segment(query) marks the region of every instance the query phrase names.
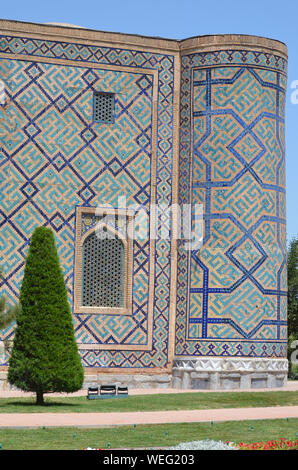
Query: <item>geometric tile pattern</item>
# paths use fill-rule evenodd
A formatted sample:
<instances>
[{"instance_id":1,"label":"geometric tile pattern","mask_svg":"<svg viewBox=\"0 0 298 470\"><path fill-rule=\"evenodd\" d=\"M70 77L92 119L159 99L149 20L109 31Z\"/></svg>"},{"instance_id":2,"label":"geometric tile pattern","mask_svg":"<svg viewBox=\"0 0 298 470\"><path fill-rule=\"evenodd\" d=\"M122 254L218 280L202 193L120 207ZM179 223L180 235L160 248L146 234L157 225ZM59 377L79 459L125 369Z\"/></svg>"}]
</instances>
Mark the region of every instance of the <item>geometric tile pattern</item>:
<instances>
[{"instance_id":1,"label":"geometric tile pattern","mask_svg":"<svg viewBox=\"0 0 298 470\"><path fill-rule=\"evenodd\" d=\"M0 282L1 291L13 302L17 300L30 236L37 225L50 226L54 231L71 304L73 300L75 228L75 207L115 206L119 196L125 196L128 204L141 205L148 209L150 204L172 205L173 145L174 57L166 54L24 37L0 36L0 77L6 84L7 104L0 107L0 221L1 263L6 277ZM204 244L200 251L187 252L179 245L176 326L176 356L240 356L283 357L286 353L286 263L284 136L284 117L287 62L275 54L244 50L223 50L186 55L182 59L179 195L179 204L197 203L204 205ZM84 367L138 369L164 368L168 362L171 266L171 240L157 239L153 249L147 240L135 240L133 248L133 290L132 315L73 314L76 337L79 344ZM93 94L98 92L114 94L114 123L108 127L93 121ZM170 221L160 212L157 223L171 233ZM154 259L154 287L149 292L150 258ZM12 338L12 327L1 332L0 339ZM156 117L152 115L154 91L157 101ZM154 312L150 318L149 298L153 298ZM153 166L153 143L156 143L156 162ZM157 117L155 137L152 123ZM92 349L94 344L106 347Z\"/></svg>"},{"instance_id":2,"label":"geometric tile pattern","mask_svg":"<svg viewBox=\"0 0 298 470\"><path fill-rule=\"evenodd\" d=\"M284 110L286 79L286 62L273 56L246 51L222 51L214 54L194 54L183 57L181 103L180 163L180 203L202 204L204 213L204 241L201 249L187 252L181 242L179 249L178 268L178 287L176 325L176 356L243 356L286 357L287 334L286 329L286 297L287 293L286 274L285 226L284 135Z\"/></svg>"},{"instance_id":3,"label":"geometric tile pattern","mask_svg":"<svg viewBox=\"0 0 298 470\"><path fill-rule=\"evenodd\" d=\"M44 225L53 228L71 304L73 300L75 229L75 207L115 206L119 196L126 196L127 205L141 205L148 209L150 203L171 205L172 196L174 60L173 56L146 52L8 36L1 36L0 41L0 77L6 84L7 105L0 107L0 165L1 169L0 194L1 198L0 219L1 264L5 272L5 279L0 283L1 290L13 303L18 297L28 245L34 227ZM171 240L155 241L154 291L149 293L149 275L150 245L148 240L135 240L133 248L133 315L103 315L77 314L73 316L77 341L81 344L80 353L84 367L164 368L168 362L168 331L170 303L165 293L169 291L171 271L170 266ZM97 91L114 93L115 122L107 126L93 121L93 94ZM157 99L157 134L153 137L152 116L154 86ZM148 301L150 295L154 300L154 311L151 319L152 347L148 338L149 324ZM0 340L11 338L14 330L10 327L1 332ZM108 350L91 350L92 343L110 346ZM156 197L152 200L151 183L156 180ZM156 167L152 162L154 141L156 141ZM159 224L168 226L169 222L160 216ZM89 347L85 350L81 347L84 343Z\"/></svg>"}]
</instances>

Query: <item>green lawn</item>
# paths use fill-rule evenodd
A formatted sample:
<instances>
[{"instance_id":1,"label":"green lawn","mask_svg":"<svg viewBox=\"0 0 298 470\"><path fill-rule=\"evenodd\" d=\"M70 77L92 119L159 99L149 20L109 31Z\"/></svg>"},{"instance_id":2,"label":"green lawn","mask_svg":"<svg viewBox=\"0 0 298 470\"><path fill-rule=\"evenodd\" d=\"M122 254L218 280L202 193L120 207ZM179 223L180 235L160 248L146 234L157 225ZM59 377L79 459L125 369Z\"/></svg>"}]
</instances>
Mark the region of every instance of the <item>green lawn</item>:
<instances>
[{"instance_id":1,"label":"green lawn","mask_svg":"<svg viewBox=\"0 0 298 470\"><path fill-rule=\"evenodd\" d=\"M193 423L150 425L130 426L103 428L94 428L90 429L80 428L0 429L0 441L3 450L79 450L88 447L107 449L110 443L110 448L142 448L165 447L193 440L210 439L235 442L251 442L278 439L282 437L293 440L297 440L298 426L298 419L280 420L234 421L213 423Z\"/></svg>"},{"instance_id":2,"label":"green lawn","mask_svg":"<svg viewBox=\"0 0 298 470\"><path fill-rule=\"evenodd\" d=\"M298 391L283 391L281 392L227 392L223 393L219 392L204 393L200 392L188 393L128 396L128 398L93 400L87 400L86 397L65 397L61 398L47 397L45 406L35 406L35 398L0 398L0 413L49 412L61 412L65 413L70 412L105 412L146 411L206 409L248 407L285 406L298 405Z\"/></svg>"}]
</instances>

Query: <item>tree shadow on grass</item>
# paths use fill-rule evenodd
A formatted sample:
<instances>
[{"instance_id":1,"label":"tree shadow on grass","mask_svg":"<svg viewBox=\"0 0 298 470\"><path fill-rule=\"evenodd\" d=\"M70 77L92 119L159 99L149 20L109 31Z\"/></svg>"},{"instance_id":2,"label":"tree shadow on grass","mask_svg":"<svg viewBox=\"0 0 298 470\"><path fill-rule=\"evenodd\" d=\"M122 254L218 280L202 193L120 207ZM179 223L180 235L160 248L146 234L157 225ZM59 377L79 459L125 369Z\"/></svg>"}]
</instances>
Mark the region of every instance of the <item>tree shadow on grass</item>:
<instances>
[{"instance_id":1,"label":"tree shadow on grass","mask_svg":"<svg viewBox=\"0 0 298 470\"><path fill-rule=\"evenodd\" d=\"M81 407L82 405L78 403L72 403L52 401L47 401L45 398L45 402L44 405L37 405L35 401L35 399L33 399L29 401L13 401L7 402L3 404L0 404L0 408L23 407L27 408L32 407L39 408L41 409L55 407L72 408Z\"/></svg>"}]
</instances>

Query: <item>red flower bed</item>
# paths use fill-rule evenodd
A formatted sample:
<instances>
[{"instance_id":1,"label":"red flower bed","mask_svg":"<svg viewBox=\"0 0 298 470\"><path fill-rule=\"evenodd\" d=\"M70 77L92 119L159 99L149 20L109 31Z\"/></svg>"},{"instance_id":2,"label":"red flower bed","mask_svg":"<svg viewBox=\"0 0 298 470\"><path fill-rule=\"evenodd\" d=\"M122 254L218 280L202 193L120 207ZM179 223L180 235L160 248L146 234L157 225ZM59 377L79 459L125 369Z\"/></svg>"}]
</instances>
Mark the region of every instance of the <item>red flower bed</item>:
<instances>
[{"instance_id":1,"label":"red flower bed","mask_svg":"<svg viewBox=\"0 0 298 470\"><path fill-rule=\"evenodd\" d=\"M265 442L259 441L261 442L247 443L240 442L237 446L239 450L298 450L298 440L294 441L291 441L284 438L280 438L280 440L274 440Z\"/></svg>"}]
</instances>

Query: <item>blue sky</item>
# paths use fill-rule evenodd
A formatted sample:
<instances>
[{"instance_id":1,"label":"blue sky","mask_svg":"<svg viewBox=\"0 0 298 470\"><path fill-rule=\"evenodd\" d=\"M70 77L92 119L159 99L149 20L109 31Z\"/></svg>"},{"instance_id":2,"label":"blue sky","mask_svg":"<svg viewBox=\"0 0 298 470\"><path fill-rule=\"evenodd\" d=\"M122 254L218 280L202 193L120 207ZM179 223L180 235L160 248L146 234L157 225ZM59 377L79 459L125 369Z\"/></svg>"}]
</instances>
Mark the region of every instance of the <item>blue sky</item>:
<instances>
[{"instance_id":1,"label":"blue sky","mask_svg":"<svg viewBox=\"0 0 298 470\"><path fill-rule=\"evenodd\" d=\"M138 0L42 0L15 0L11 2L1 2L0 18L34 22L64 22L78 25L92 29L157 36L178 39L199 35L233 33L259 35L279 40L287 44L289 56L288 83L286 118L286 132L287 206L287 217L288 239L298 235L298 104L293 104L290 99L293 92L290 85L294 80L298 80L298 2L294 0L251 0L247 1L235 0L152 0L148 1Z\"/></svg>"}]
</instances>

